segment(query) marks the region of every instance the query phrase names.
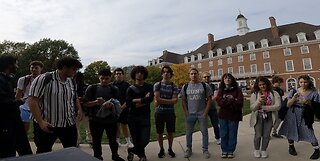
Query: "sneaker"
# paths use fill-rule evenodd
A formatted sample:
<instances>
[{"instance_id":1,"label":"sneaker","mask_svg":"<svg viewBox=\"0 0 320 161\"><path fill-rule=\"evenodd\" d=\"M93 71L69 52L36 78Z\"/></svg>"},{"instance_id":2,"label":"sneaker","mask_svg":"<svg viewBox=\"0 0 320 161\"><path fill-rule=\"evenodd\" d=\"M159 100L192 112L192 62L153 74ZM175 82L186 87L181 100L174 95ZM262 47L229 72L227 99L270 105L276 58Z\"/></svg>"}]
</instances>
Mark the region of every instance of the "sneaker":
<instances>
[{"instance_id":1,"label":"sneaker","mask_svg":"<svg viewBox=\"0 0 320 161\"><path fill-rule=\"evenodd\" d=\"M158 154L158 158L163 158L165 155L164 149L162 148Z\"/></svg>"},{"instance_id":2,"label":"sneaker","mask_svg":"<svg viewBox=\"0 0 320 161\"><path fill-rule=\"evenodd\" d=\"M138 160L141 161L147 161L147 160L146 156L142 157Z\"/></svg>"},{"instance_id":3,"label":"sneaker","mask_svg":"<svg viewBox=\"0 0 320 161\"><path fill-rule=\"evenodd\" d=\"M216 140L216 144L219 145L221 144L221 138L217 139Z\"/></svg>"},{"instance_id":4,"label":"sneaker","mask_svg":"<svg viewBox=\"0 0 320 161\"><path fill-rule=\"evenodd\" d=\"M279 138L284 138L282 136L276 133L274 133L273 132L272 137Z\"/></svg>"},{"instance_id":5,"label":"sneaker","mask_svg":"<svg viewBox=\"0 0 320 161\"><path fill-rule=\"evenodd\" d=\"M315 149L314 152L310 157L310 159L315 160L319 158L320 154L320 153L319 149Z\"/></svg>"},{"instance_id":6,"label":"sneaker","mask_svg":"<svg viewBox=\"0 0 320 161\"><path fill-rule=\"evenodd\" d=\"M115 161L126 161L124 159L119 156L115 157L112 157L112 160Z\"/></svg>"},{"instance_id":7,"label":"sneaker","mask_svg":"<svg viewBox=\"0 0 320 161\"><path fill-rule=\"evenodd\" d=\"M226 153L222 153L221 156L221 158L227 158L228 156L228 154Z\"/></svg>"},{"instance_id":8,"label":"sneaker","mask_svg":"<svg viewBox=\"0 0 320 161\"><path fill-rule=\"evenodd\" d=\"M188 148L185 152L184 158L189 158L192 154L192 150Z\"/></svg>"},{"instance_id":9,"label":"sneaker","mask_svg":"<svg viewBox=\"0 0 320 161\"><path fill-rule=\"evenodd\" d=\"M172 157L170 158L174 158L176 155L173 151L172 149L168 149L168 154Z\"/></svg>"},{"instance_id":10,"label":"sneaker","mask_svg":"<svg viewBox=\"0 0 320 161\"><path fill-rule=\"evenodd\" d=\"M133 151L132 153L132 148L128 148L127 152L128 151L127 161L128 160L129 161L133 161L134 155Z\"/></svg>"},{"instance_id":11,"label":"sneaker","mask_svg":"<svg viewBox=\"0 0 320 161\"><path fill-rule=\"evenodd\" d=\"M289 145L289 154L293 155L294 156L298 155L297 154L297 153L295 149L294 145Z\"/></svg>"},{"instance_id":12,"label":"sneaker","mask_svg":"<svg viewBox=\"0 0 320 161\"><path fill-rule=\"evenodd\" d=\"M130 142L129 142L126 144L128 148L133 148L135 146Z\"/></svg>"},{"instance_id":13,"label":"sneaker","mask_svg":"<svg viewBox=\"0 0 320 161\"><path fill-rule=\"evenodd\" d=\"M254 150L254 157L256 158L260 158L261 157L260 150Z\"/></svg>"},{"instance_id":14,"label":"sneaker","mask_svg":"<svg viewBox=\"0 0 320 161\"><path fill-rule=\"evenodd\" d=\"M267 152L265 151L261 151L261 158L267 158L268 156Z\"/></svg>"},{"instance_id":15,"label":"sneaker","mask_svg":"<svg viewBox=\"0 0 320 161\"><path fill-rule=\"evenodd\" d=\"M229 158L234 158L234 154L232 153L228 153L227 156Z\"/></svg>"},{"instance_id":16,"label":"sneaker","mask_svg":"<svg viewBox=\"0 0 320 161\"><path fill-rule=\"evenodd\" d=\"M205 159L209 159L211 155L209 152L210 151L205 151L203 152L204 156Z\"/></svg>"}]
</instances>

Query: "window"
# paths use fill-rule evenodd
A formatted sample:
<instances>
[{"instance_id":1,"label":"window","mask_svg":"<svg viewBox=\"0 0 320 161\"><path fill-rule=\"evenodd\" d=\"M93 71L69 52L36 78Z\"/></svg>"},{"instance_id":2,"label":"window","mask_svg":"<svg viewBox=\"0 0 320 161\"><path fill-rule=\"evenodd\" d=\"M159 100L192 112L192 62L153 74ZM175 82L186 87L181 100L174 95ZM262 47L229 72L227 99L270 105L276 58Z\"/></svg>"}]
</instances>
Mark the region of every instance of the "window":
<instances>
[{"instance_id":1,"label":"window","mask_svg":"<svg viewBox=\"0 0 320 161\"><path fill-rule=\"evenodd\" d=\"M213 51L211 49L208 53L208 57L211 58L213 57Z\"/></svg>"},{"instance_id":2,"label":"window","mask_svg":"<svg viewBox=\"0 0 320 161\"><path fill-rule=\"evenodd\" d=\"M257 64L254 64L250 65L251 69L251 73L257 73Z\"/></svg>"},{"instance_id":3,"label":"window","mask_svg":"<svg viewBox=\"0 0 320 161\"><path fill-rule=\"evenodd\" d=\"M291 78L287 79L287 92L291 87L295 89L296 89L297 85L297 83L295 79L294 78Z\"/></svg>"},{"instance_id":4,"label":"window","mask_svg":"<svg viewBox=\"0 0 320 161\"><path fill-rule=\"evenodd\" d=\"M194 68L194 64L191 64L191 68Z\"/></svg>"},{"instance_id":5,"label":"window","mask_svg":"<svg viewBox=\"0 0 320 161\"><path fill-rule=\"evenodd\" d=\"M213 65L213 61L209 61L209 67L212 67Z\"/></svg>"},{"instance_id":6,"label":"window","mask_svg":"<svg viewBox=\"0 0 320 161\"><path fill-rule=\"evenodd\" d=\"M267 59L270 58L269 51L264 51L263 54L263 59Z\"/></svg>"},{"instance_id":7,"label":"window","mask_svg":"<svg viewBox=\"0 0 320 161\"><path fill-rule=\"evenodd\" d=\"M288 35L284 35L280 37L281 39L282 44L284 45L285 44L289 44L290 43L289 36Z\"/></svg>"},{"instance_id":8,"label":"window","mask_svg":"<svg viewBox=\"0 0 320 161\"><path fill-rule=\"evenodd\" d=\"M188 57L184 57L184 62L187 63L189 62L189 58Z\"/></svg>"},{"instance_id":9,"label":"window","mask_svg":"<svg viewBox=\"0 0 320 161\"><path fill-rule=\"evenodd\" d=\"M294 71L294 67L293 60L287 60L285 61L286 69L287 72Z\"/></svg>"},{"instance_id":10,"label":"window","mask_svg":"<svg viewBox=\"0 0 320 161\"><path fill-rule=\"evenodd\" d=\"M304 70L312 70L312 65L311 58L303 58L302 61L303 59L303 64Z\"/></svg>"},{"instance_id":11,"label":"window","mask_svg":"<svg viewBox=\"0 0 320 161\"><path fill-rule=\"evenodd\" d=\"M210 76L211 74L211 79L213 79L214 75L214 71L213 70L209 70Z\"/></svg>"},{"instance_id":12,"label":"window","mask_svg":"<svg viewBox=\"0 0 320 161\"><path fill-rule=\"evenodd\" d=\"M291 50L291 48L287 48L283 49L284 53L284 56L287 56L292 55Z\"/></svg>"},{"instance_id":13,"label":"window","mask_svg":"<svg viewBox=\"0 0 320 161\"><path fill-rule=\"evenodd\" d=\"M191 55L191 62L195 61L195 56L193 55Z\"/></svg>"},{"instance_id":14,"label":"window","mask_svg":"<svg viewBox=\"0 0 320 161\"><path fill-rule=\"evenodd\" d=\"M201 69L202 68L202 64L200 63L198 63L198 69Z\"/></svg>"},{"instance_id":15,"label":"window","mask_svg":"<svg viewBox=\"0 0 320 161\"><path fill-rule=\"evenodd\" d=\"M296 34L298 41L299 42L303 42L307 41L306 36L306 34L301 32L297 34Z\"/></svg>"},{"instance_id":16,"label":"window","mask_svg":"<svg viewBox=\"0 0 320 161\"><path fill-rule=\"evenodd\" d=\"M238 58L238 62L243 62L243 55L239 55Z\"/></svg>"},{"instance_id":17,"label":"window","mask_svg":"<svg viewBox=\"0 0 320 161\"><path fill-rule=\"evenodd\" d=\"M219 68L221 69L218 69L218 75L220 78L223 74L223 69Z\"/></svg>"},{"instance_id":18,"label":"window","mask_svg":"<svg viewBox=\"0 0 320 161\"><path fill-rule=\"evenodd\" d=\"M233 74L233 67L228 67L228 73Z\"/></svg>"},{"instance_id":19,"label":"window","mask_svg":"<svg viewBox=\"0 0 320 161\"><path fill-rule=\"evenodd\" d=\"M251 42L248 43L249 50L254 50L255 48L255 43L251 41Z\"/></svg>"},{"instance_id":20,"label":"window","mask_svg":"<svg viewBox=\"0 0 320 161\"><path fill-rule=\"evenodd\" d=\"M217 56L221 56L222 54L222 49L220 48L218 49L217 50Z\"/></svg>"},{"instance_id":21,"label":"window","mask_svg":"<svg viewBox=\"0 0 320 161\"><path fill-rule=\"evenodd\" d=\"M305 54L309 53L309 49L308 46L302 46L300 47L301 53L301 54Z\"/></svg>"},{"instance_id":22,"label":"window","mask_svg":"<svg viewBox=\"0 0 320 161\"><path fill-rule=\"evenodd\" d=\"M203 55L200 53L197 54L198 59L196 60L202 60Z\"/></svg>"},{"instance_id":23,"label":"window","mask_svg":"<svg viewBox=\"0 0 320 161\"><path fill-rule=\"evenodd\" d=\"M317 40L320 40L320 30L316 30L314 33Z\"/></svg>"},{"instance_id":24,"label":"window","mask_svg":"<svg viewBox=\"0 0 320 161\"><path fill-rule=\"evenodd\" d=\"M228 57L227 59L227 63L230 64L232 64L232 57Z\"/></svg>"},{"instance_id":25,"label":"window","mask_svg":"<svg viewBox=\"0 0 320 161\"><path fill-rule=\"evenodd\" d=\"M218 65L222 65L222 59L219 59L218 61Z\"/></svg>"},{"instance_id":26,"label":"window","mask_svg":"<svg viewBox=\"0 0 320 161\"><path fill-rule=\"evenodd\" d=\"M264 48L268 47L268 40L267 39L263 39L259 42L261 43L261 47Z\"/></svg>"},{"instance_id":27,"label":"window","mask_svg":"<svg viewBox=\"0 0 320 161\"><path fill-rule=\"evenodd\" d=\"M239 66L239 74L244 74L245 73L244 66Z\"/></svg>"},{"instance_id":28,"label":"window","mask_svg":"<svg viewBox=\"0 0 320 161\"><path fill-rule=\"evenodd\" d=\"M229 46L225 49L227 50L227 54L231 54L232 52L232 48L233 47Z\"/></svg>"},{"instance_id":29,"label":"window","mask_svg":"<svg viewBox=\"0 0 320 161\"><path fill-rule=\"evenodd\" d=\"M271 65L269 61L268 63L264 63L264 72L267 73L271 73Z\"/></svg>"},{"instance_id":30,"label":"window","mask_svg":"<svg viewBox=\"0 0 320 161\"><path fill-rule=\"evenodd\" d=\"M243 45L242 44L238 44L236 46L237 48L237 52L242 52L243 50Z\"/></svg>"},{"instance_id":31,"label":"window","mask_svg":"<svg viewBox=\"0 0 320 161\"><path fill-rule=\"evenodd\" d=\"M251 53L250 55L250 59L251 61L256 60L256 54L255 53Z\"/></svg>"}]
</instances>

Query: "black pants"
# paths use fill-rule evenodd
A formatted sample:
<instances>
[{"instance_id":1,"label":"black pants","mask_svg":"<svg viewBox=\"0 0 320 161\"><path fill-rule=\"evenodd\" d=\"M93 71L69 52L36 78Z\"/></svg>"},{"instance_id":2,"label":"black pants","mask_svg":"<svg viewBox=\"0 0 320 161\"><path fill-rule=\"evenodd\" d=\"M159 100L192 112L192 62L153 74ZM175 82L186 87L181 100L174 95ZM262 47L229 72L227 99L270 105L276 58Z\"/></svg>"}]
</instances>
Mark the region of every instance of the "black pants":
<instances>
[{"instance_id":1,"label":"black pants","mask_svg":"<svg viewBox=\"0 0 320 161\"><path fill-rule=\"evenodd\" d=\"M32 154L32 151L25 131L21 120L1 120L0 123L0 158L12 157L16 156L16 149L21 157L22 154L23 155Z\"/></svg>"},{"instance_id":2,"label":"black pants","mask_svg":"<svg viewBox=\"0 0 320 161\"><path fill-rule=\"evenodd\" d=\"M151 127L150 120L150 116L145 117L141 116L135 116L129 115L128 119L128 123L130 132L134 146L134 147L132 150L132 152L140 157L145 157L145 148L148 144L150 139L150 135Z\"/></svg>"},{"instance_id":3,"label":"black pants","mask_svg":"<svg viewBox=\"0 0 320 161\"><path fill-rule=\"evenodd\" d=\"M34 122L33 124L34 128L34 140L36 147L37 145L37 149L36 153L41 153L48 152L52 151L52 148L57 138L60 140L64 148L71 147L76 147L77 143L77 130L76 125L73 125L65 127L54 127L53 129L53 133L47 133L43 131L40 127L38 123Z\"/></svg>"},{"instance_id":4,"label":"black pants","mask_svg":"<svg viewBox=\"0 0 320 161\"><path fill-rule=\"evenodd\" d=\"M94 153L94 157L101 159L102 157L102 149L101 144L103 132L105 131L109 141L109 145L112 153L112 158L115 158L119 156L118 153L118 144L116 141L117 126L117 122L111 123L101 123L93 120L89 120L89 125L92 137L93 149Z\"/></svg>"}]
</instances>

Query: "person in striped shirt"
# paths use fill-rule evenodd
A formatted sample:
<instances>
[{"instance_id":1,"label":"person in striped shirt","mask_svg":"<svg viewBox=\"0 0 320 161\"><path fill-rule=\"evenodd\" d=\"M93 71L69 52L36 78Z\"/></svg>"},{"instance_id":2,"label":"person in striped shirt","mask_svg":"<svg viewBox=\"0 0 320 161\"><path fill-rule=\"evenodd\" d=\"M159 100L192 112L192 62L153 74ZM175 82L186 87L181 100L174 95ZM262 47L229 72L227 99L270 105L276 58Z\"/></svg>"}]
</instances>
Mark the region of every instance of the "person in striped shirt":
<instances>
[{"instance_id":1,"label":"person in striped shirt","mask_svg":"<svg viewBox=\"0 0 320 161\"><path fill-rule=\"evenodd\" d=\"M81 118L82 116L82 111L79 100L77 99L75 82L74 84L72 78L76 73L79 68L82 68L82 64L77 59L69 57L63 57L56 62L57 70L55 71L43 74L34 79L31 85L29 93L29 106L34 119L33 128L34 126L34 141L37 148L36 153L48 152L52 150L52 147L57 138L59 138L64 148L71 147L75 147L77 143L76 114Z\"/></svg>"}]
</instances>

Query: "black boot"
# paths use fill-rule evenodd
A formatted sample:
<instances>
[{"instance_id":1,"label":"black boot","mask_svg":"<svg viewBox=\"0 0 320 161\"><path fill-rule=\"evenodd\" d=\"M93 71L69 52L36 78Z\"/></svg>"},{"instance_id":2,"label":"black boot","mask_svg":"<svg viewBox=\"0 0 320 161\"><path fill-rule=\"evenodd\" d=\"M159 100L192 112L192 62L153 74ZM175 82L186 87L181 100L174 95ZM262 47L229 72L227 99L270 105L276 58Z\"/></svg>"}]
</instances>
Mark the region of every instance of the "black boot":
<instances>
[{"instance_id":1,"label":"black boot","mask_svg":"<svg viewBox=\"0 0 320 161\"><path fill-rule=\"evenodd\" d=\"M314 152L310 157L310 159L315 160L319 158L320 154L320 153L319 149L315 149Z\"/></svg>"},{"instance_id":2,"label":"black boot","mask_svg":"<svg viewBox=\"0 0 320 161\"><path fill-rule=\"evenodd\" d=\"M295 149L294 145L289 145L289 154L293 155L294 156L298 155L297 154L297 153Z\"/></svg>"}]
</instances>

